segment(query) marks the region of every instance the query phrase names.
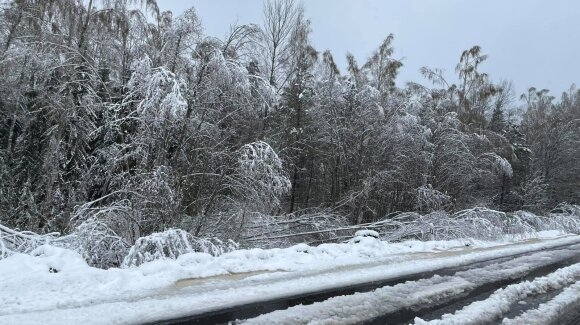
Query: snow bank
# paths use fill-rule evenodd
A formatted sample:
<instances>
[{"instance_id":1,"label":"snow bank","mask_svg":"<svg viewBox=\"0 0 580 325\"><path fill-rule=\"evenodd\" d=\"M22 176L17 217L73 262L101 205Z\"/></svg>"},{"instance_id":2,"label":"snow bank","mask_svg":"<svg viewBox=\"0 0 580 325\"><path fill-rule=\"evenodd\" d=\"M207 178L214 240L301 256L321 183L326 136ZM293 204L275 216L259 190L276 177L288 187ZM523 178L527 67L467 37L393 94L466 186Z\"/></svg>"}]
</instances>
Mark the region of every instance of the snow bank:
<instances>
[{"instance_id":1,"label":"snow bank","mask_svg":"<svg viewBox=\"0 0 580 325\"><path fill-rule=\"evenodd\" d=\"M538 242L509 244L503 243L473 242L470 248L460 241L386 243L370 237L363 237L359 243L327 244L314 247L303 244L284 249L253 250L239 250L218 256L202 253L182 254L174 260L155 260L130 269L99 269L82 264L77 253L65 259L77 261L67 266L54 263L64 256L61 250L35 256L17 254L0 261L1 276L0 287L0 324L23 323L54 324L129 323L153 321L194 313L202 313L239 304L249 303L373 281L441 268L468 264L511 254L515 254L580 242L576 235ZM474 247L485 247L499 244L499 247L480 249ZM487 273L492 275L499 272L491 270ZM56 273L49 272L56 265ZM235 274L227 276L234 272L252 272ZM180 286L178 280L186 285ZM479 278L487 279L488 275Z\"/></svg>"},{"instance_id":2,"label":"snow bank","mask_svg":"<svg viewBox=\"0 0 580 325\"><path fill-rule=\"evenodd\" d=\"M24 274L31 274L35 273L39 275L51 273L71 273L88 268L88 265L81 255L73 251L47 245L43 245L35 249L29 254L16 254L6 259L0 261L0 278L7 279Z\"/></svg>"},{"instance_id":3,"label":"snow bank","mask_svg":"<svg viewBox=\"0 0 580 325\"><path fill-rule=\"evenodd\" d=\"M125 269L112 268L105 270L89 266L80 254L75 251L46 245L36 248L29 254L16 253L0 261L0 309L0 315L25 309L28 304L33 308L39 310L48 310L62 306L74 306L93 301L106 301L123 299L129 296L133 299L142 298L159 293L176 283L179 279L203 278L234 273L262 271L301 271L330 269L340 266L353 265L373 262L399 254L418 252L432 252L456 248L465 247L465 241L450 241L428 242L411 241L397 244L390 244L371 237L362 237L357 243L327 244L312 246L301 244L282 249L257 249L237 250L217 256L201 252L184 253L173 259L158 259L143 263L138 266ZM38 299L41 292L51 295L49 299ZM497 243L479 242L479 246L490 246ZM403 255L393 259L402 260Z\"/></svg>"}]
</instances>

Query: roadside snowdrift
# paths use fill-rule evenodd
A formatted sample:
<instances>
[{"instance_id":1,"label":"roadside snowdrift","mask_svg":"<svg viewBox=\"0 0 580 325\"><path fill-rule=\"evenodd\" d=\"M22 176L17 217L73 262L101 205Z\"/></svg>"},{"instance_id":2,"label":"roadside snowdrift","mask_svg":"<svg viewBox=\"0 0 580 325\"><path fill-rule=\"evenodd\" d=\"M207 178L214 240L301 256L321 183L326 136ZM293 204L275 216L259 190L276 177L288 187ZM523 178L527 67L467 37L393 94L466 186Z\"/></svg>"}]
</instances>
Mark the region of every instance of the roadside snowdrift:
<instances>
[{"instance_id":1,"label":"roadside snowdrift","mask_svg":"<svg viewBox=\"0 0 580 325\"><path fill-rule=\"evenodd\" d=\"M468 253L475 249L507 245L511 241L495 242L457 240L424 242L418 241L409 241L398 243L389 243L372 237L360 236L346 243L334 244L323 244L315 247L302 244L282 249L241 249L215 256L205 253L191 253L183 254L174 259L161 259L145 263L139 266L125 269L112 268L105 270L89 266L79 254L71 250L46 245L40 246L28 254L16 253L0 261L0 276L3 280L0 284L0 315L20 311L30 305L36 310L48 310L62 306L73 306L100 301L109 301L140 298L158 294L182 279L194 279L249 272L290 272L302 274L309 271L321 271L356 265L387 265L425 256L437 257L439 253L452 252ZM540 232L540 238L556 238L562 235L558 232Z\"/></svg>"}]
</instances>

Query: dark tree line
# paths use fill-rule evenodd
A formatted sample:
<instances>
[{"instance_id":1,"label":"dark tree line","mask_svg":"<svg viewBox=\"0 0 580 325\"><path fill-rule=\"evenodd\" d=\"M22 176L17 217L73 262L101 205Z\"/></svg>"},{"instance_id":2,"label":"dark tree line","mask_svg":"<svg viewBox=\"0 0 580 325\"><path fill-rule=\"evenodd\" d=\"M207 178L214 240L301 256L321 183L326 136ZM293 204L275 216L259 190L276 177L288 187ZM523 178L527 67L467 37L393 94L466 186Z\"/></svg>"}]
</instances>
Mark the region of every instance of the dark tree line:
<instances>
[{"instance_id":1,"label":"dark tree line","mask_svg":"<svg viewBox=\"0 0 580 325\"><path fill-rule=\"evenodd\" d=\"M347 71L340 71L330 52L315 49L310 40L310 24L300 4L290 0L265 2L262 25L232 25L225 40L204 35L200 19L193 8L176 17L152 0L13 0L0 3L0 224L40 232L57 231L65 233L88 218L100 219L130 242L143 235L177 226L193 234L238 238L248 224L270 215L297 217L318 211L330 211L354 224L375 221L397 211L457 210L478 205L508 211L523 209L543 213L561 202L580 204L580 92L572 88L557 101L548 91L531 88L519 100L508 82L494 83L481 67L487 57L477 45L461 53L452 84L439 69L421 68L422 75L433 84L427 87L414 82L397 88L396 77L404 63L394 55L394 36L389 34L370 57L360 63L349 53ZM521 105L526 107L520 114L513 109Z\"/></svg>"}]
</instances>

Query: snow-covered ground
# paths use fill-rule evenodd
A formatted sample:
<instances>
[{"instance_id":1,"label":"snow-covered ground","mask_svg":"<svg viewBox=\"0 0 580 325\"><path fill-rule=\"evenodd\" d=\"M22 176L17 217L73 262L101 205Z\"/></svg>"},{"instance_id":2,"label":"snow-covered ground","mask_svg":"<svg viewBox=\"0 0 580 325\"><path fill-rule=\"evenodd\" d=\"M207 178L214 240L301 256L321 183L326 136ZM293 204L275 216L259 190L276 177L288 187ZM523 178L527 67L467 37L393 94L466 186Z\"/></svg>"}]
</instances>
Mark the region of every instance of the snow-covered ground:
<instances>
[{"instance_id":1,"label":"snow-covered ground","mask_svg":"<svg viewBox=\"0 0 580 325\"><path fill-rule=\"evenodd\" d=\"M30 255L16 254L0 261L0 324L131 324L201 313L241 304L255 302L406 275L442 268L458 266L508 255L523 253L566 244L580 243L580 236L564 236L555 232L545 232L534 238L501 242L455 241L386 243L371 237L362 237L349 243L337 244L326 244L315 247L299 245L284 249L256 249L235 251L215 257L201 253L184 254L176 260L162 260L146 263L136 268L103 270L89 267L79 255L71 251L43 245ZM453 294L471 287L475 280L439 277L416 283L425 287L420 290L430 297ZM522 260L499 273L495 270L487 270L489 275L502 273L506 276L515 276L533 267L548 262L548 257Z\"/></svg>"}]
</instances>

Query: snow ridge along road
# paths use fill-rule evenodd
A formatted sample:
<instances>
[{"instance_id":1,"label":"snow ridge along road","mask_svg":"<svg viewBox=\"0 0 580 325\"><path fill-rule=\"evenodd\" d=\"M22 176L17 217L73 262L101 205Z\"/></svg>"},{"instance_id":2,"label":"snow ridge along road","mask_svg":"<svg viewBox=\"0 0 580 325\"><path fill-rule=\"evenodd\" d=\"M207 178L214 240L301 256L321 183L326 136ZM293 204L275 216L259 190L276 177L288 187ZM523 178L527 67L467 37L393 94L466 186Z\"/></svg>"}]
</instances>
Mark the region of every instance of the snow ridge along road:
<instances>
[{"instance_id":1,"label":"snow ridge along road","mask_svg":"<svg viewBox=\"0 0 580 325\"><path fill-rule=\"evenodd\" d=\"M551 290L558 290L573 285L567 289L577 293L578 287L577 279L580 280L580 264L577 263L570 266L562 268L543 277L539 277L531 281L524 281L520 283L513 284L498 290L489 297L481 301L477 301L457 311L453 314L446 314L440 319L433 320L428 322L424 321L419 318L415 319L415 324L420 325L457 324L482 324L494 322L500 320L503 314L507 313L512 305L525 300L528 296L546 293ZM550 313L550 309L545 307L549 303L544 305L540 310L545 313L540 315L537 310L530 310L519 316L514 319L504 319L502 324L549 324L554 319L554 315ZM571 297L570 293L561 295ZM555 301L564 302L562 298ZM576 295L575 300L580 299Z\"/></svg>"},{"instance_id":2,"label":"snow ridge along road","mask_svg":"<svg viewBox=\"0 0 580 325\"><path fill-rule=\"evenodd\" d=\"M448 278L444 269L464 267L471 264L486 262L475 266L484 269L490 259L501 259L490 264L507 263L511 256L556 248L580 243L580 236L569 236L553 239L522 243L479 249L470 249L413 255L415 259L402 261L391 257L377 260L371 263L340 267L335 269L265 273L229 280L225 277L218 279L201 280L194 285L182 287L171 286L148 296L139 293L133 296L129 295L111 300L82 301L76 304L59 304L57 308L50 308L51 304L44 301L50 298L50 291L56 288L51 286L44 292L39 292L38 304L34 301L27 305L0 306L0 324L136 324L150 322L162 322L182 317L193 320L192 316L218 314L222 311L251 304L264 304L269 301L286 300L290 297L304 297L312 294L368 284L373 284L374 288L389 281L400 281L404 279L418 280L433 275L437 269L442 276L430 280L426 279L418 283L424 285L421 290L436 295L453 295L467 290L473 286L472 281L456 278ZM549 258L550 252L540 252L548 255L536 255L534 259L520 260L521 265L511 265L509 276L520 277L535 268L556 261ZM286 308L286 305L280 305L274 309ZM488 269L488 275L497 271ZM426 276L427 271L434 273Z\"/></svg>"}]
</instances>

